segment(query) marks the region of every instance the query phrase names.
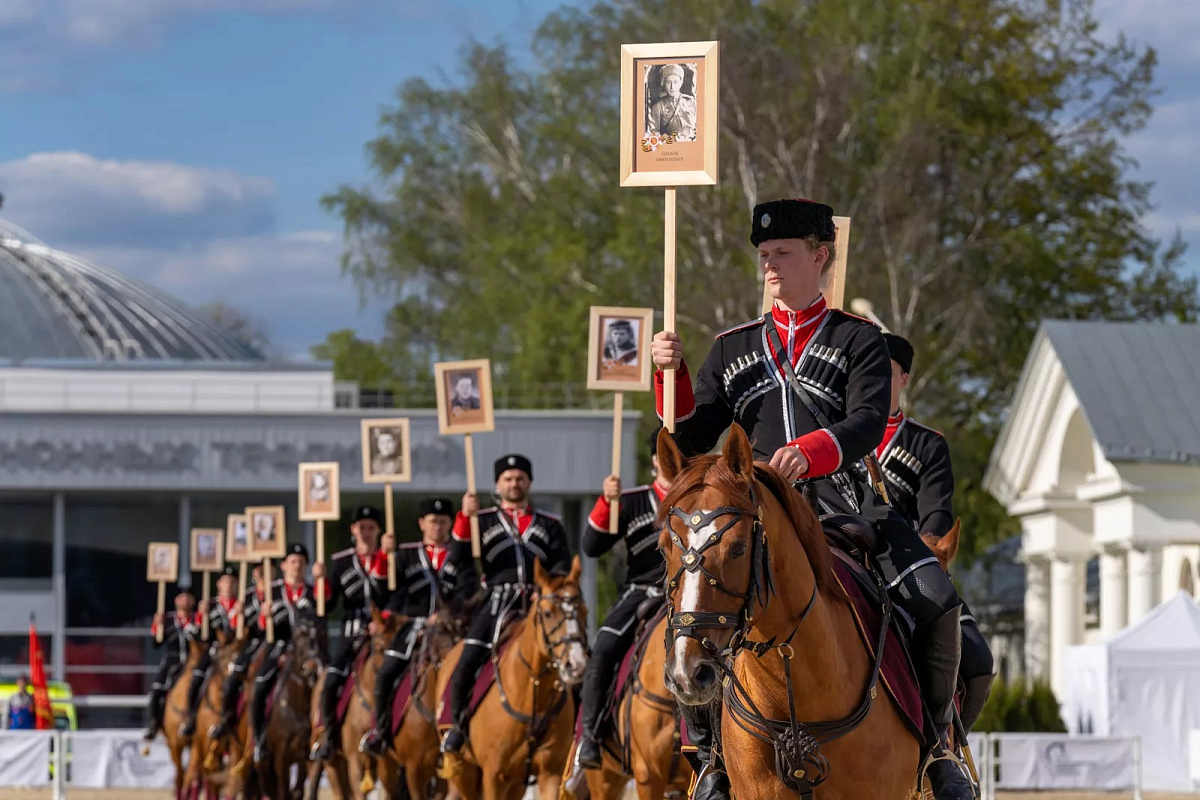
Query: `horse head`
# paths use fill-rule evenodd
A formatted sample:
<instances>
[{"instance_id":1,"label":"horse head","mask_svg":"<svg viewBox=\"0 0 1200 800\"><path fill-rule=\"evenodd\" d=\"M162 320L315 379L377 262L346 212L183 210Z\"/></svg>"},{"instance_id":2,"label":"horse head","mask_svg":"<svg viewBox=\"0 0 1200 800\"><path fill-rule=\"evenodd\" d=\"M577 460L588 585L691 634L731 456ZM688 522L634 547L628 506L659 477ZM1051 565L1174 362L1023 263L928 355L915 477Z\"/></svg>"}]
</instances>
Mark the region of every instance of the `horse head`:
<instances>
[{"instance_id":1,"label":"horse head","mask_svg":"<svg viewBox=\"0 0 1200 800\"><path fill-rule=\"evenodd\" d=\"M298 661L299 672L308 683L314 684L326 661L319 623L312 619L302 619L293 630L293 644L295 656Z\"/></svg>"},{"instance_id":2,"label":"horse head","mask_svg":"<svg viewBox=\"0 0 1200 800\"><path fill-rule=\"evenodd\" d=\"M534 579L537 591L532 624L542 633L540 646L557 670L562 683L573 688L582 682L587 660L586 645L586 619L587 611L580 586L581 564L579 557L575 556L569 573L565 576L555 576L546 573L537 559L534 564Z\"/></svg>"},{"instance_id":3,"label":"horse head","mask_svg":"<svg viewBox=\"0 0 1200 800\"><path fill-rule=\"evenodd\" d=\"M765 465L755 465L751 445L742 427L734 424L721 454L685 459L668 433L660 432L657 452L661 474L672 486L659 511L662 524L659 545L666 561L669 639L664 671L667 687L683 704L704 705L716 698L724 665L745 643L753 627L766 638L786 636L814 605L819 589L826 589L832 559L815 514L779 474ZM779 602L768 604L778 594Z\"/></svg>"},{"instance_id":4,"label":"horse head","mask_svg":"<svg viewBox=\"0 0 1200 800\"><path fill-rule=\"evenodd\" d=\"M389 614L385 617L377 606L371 605L372 624L371 629L374 631L371 636L372 654L382 654L388 648L397 633L409 617L401 615Z\"/></svg>"}]
</instances>

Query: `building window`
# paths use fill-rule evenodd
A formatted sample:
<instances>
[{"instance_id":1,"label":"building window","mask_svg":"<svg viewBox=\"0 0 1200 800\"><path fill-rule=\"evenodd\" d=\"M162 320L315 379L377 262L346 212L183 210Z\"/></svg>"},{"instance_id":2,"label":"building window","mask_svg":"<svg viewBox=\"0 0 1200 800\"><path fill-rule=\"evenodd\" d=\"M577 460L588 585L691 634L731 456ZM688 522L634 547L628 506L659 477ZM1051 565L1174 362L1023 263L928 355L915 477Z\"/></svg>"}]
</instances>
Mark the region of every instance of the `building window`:
<instances>
[{"instance_id":1,"label":"building window","mask_svg":"<svg viewBox=\"0 0 1200 800\"><path fill-rule=\"evenodd\" d=\"M48 579L52 578L53 558L53 499L47 495L44 499L30 500L26 497L18 498L0 497L0 544L5 557L0 560L0 580L15 579Z\"/></svg>"}]
</instances>

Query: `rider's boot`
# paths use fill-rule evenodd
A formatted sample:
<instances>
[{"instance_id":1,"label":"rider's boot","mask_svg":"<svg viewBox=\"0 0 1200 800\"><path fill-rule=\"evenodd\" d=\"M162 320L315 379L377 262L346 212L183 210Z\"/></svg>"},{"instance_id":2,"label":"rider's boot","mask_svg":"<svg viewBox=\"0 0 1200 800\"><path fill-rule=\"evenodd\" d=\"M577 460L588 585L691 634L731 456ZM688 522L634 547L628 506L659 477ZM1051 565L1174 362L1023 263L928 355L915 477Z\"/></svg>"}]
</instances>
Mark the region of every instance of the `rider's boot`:
<instances>
[{"instance_id":1,"label":"rider's boot","mask_svg":"<svg viewBox=\"0 0 1200 800\"><path fill-rule=\"evenodd\" d=\"M186 706L188 710L185 720L180 724L179 733L180 739L189 740L194 736L200 695L204 687L206 672L201 670L195 670L193 674L188 693Z\"/></svg>"},{"instance_id":2,"label":"rider's boot","mask_svg":"<svg viewBox=\"0 0 1200 800\"><path fill-rule=\"evenodd\" d=\"M602 765L602 753L599 739L600 718L607 689L611 682L610 670L597 653L593 653L585 670L581 692L582 718L582 731L577 752L578 765L585 769L599 769Z\"/></svg>"},{"instance_id":3,"label":"rider's boot","mask_svg":"<svg viewBox=\"0 0 1200 800\"><path fill-rule=\"evenodd\" d=\"M995 674L987 674L966 679L964 683L965 687L962 699L960 717L964 731L969 733L980 715L988 698Z\"/></svg>"},{"instance_id":4,"label":"rider's boot","mask_svg":"<svg viewBox=\"0 0 1200 800\"><path fill-rule=\"evenodd\" d=\"M690 741L697 749L697 757L702 764L691 798L695 800L730 800L730 784L721 762L715 750L710 707L680 705L681 714L685 720Z\"/></svg>"},{"instance_id":5,"label":"rider's boot","mask_svg":"<svg viewBox=\"0 0 1200 800\"><path fill-rule=\"evenodd\" d=\"M262 764L266 759L266 736L267 732L266 707L272 687L271 682L261 675L256 681L250 709L250 728L254 743L253 750L253 757L256 764Z\"/></svg>"},{"instance_id":6,"label":"rider's boot","mask_svg":"<svg viewBox=\"0 0 1200 800\"><path fill-rule=\"evenodd\" d=\"M393 720L392 707L395 690L408 662L389 656L385 660L377 676L374 692L375 715L376 721L375 726L365 734L359 746L360 752L383 757L389 746Z\"/></svg>"},{"instance_id":7,"label":"rider's boot","mask_svg":"<svg viewBox=\"0 0 1200 800\"><path fill-rule=\"evenodd\" d=\"M960 607L957 606L919 627L914 636L915 667L939 740L929 757L937 759L949 752L946 736L953 720L954 701L961 650ZM928 774L936 800L973 800L974 795L969 783L952 760L935 760L930 764Z\"/></svg>"},{"instance_id":8,"label":"rider's boot","mask_svg":"<svg viewBox=\"0 0 1200 800\"><path fill-rule=\"evenodd\" d=\"M222 704L220 721L209 731L209 739L217 740L231 735L237 712L237 706L243 681L243 673L235 670L225 677L222 687Z\"/></svg>"},{"instance_id":9,"label":"rider's boot","mask_svg":"<svg viewBox=\"0 0 1200 800\"><path fill-rule=\"evenodd\" d=\"M153 741L161 727L165 702L166 688L156 683L149 696L147 707L147 724L142 737L145 742Z\"/></svg>"},{"instance_id":10,"label":"rider's boot","mask_svg":"<svg viewBox=\"0 0 1200 800\"><path fill-rule=\"evenodd\" d=\"M310 753L310 761L324 761L330 759L337 748L337 710L340 691L344 681L344 677L332 671L327 671L321 698L321 723L315 733L315 741Z\"/></svg>"}]
</instances>

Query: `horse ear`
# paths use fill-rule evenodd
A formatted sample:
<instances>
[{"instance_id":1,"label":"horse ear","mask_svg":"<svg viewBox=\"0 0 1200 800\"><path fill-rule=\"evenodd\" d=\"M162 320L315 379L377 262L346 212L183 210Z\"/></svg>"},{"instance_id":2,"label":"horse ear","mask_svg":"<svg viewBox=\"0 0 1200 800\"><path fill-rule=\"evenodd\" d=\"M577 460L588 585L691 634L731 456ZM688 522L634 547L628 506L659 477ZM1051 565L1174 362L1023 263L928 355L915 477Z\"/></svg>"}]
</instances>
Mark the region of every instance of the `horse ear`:
<instances>
[{"instance_id":1,"label":"horse ear","mask_svg":"<svg viewBox=\"0 0 1200 800\"><path fill-rule=\"evenodd\" d=\"M722 453L722 459L732 472L741 476L749 482L754 480L754 463L753 452L748 439L742 427L736 423L731 426L729 434Z\"/></svg>"},{"instance_id":2,"label":"horse ear","mask_svg":"<svg viewBox=\"0 0 1200 800\"><path fill-rule=\"evenodd\" d=\"M961 523L961 519L956 518L955 522L951 529L942 538L939 544L945 554L945 563L947 567L956 558L960 543Z\"/></svg>"},{"instance_id":3,"label":"horse ear","mask_svg":"<svg viewBox=\"0 0 1200 800\"><path fill-rule=\"evenodd\" d=\"M577 553L573 558L571 568L566 580L569 583L578 585L581 577L582 566L580 558Z\"/></svg>"},{"instance_id":4,"label":"horse ear","mask_svg":"<svg viewBox=\"0 0 1200 800\"><path fill-rule=\"evenodd\" d=\"M686 460L676 444L670 432L665 427L659 430L657 438L657 446L658 468L663 480L669 483L673 481L676 477L686 466Z\"/></svg>"},{"instance_id":5,"label":"horse ear","mask_svg":"<svg viewBox=\"0 0 1200 800\"><path fill-rule=\"evenodd\" d=\"M534 558L534 584L540 588L547 586L548 581L548 577L541 563L540 559Z\"/></svg>"}]
</instances>

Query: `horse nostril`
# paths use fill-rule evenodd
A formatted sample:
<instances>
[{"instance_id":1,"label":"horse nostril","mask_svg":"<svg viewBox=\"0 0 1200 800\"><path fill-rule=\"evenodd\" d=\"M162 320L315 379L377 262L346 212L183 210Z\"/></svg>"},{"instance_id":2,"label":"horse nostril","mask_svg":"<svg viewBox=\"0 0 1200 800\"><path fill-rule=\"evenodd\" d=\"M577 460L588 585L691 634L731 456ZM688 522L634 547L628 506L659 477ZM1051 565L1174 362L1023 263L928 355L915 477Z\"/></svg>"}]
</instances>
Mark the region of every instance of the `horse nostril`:
<instances>
[{"instance_id":1,"label":"horse nostril","mask_svg":"<svg viewBox=\"0 0 1200 800\"><path fill-rule=\"evenodd\" d=\"M716 682L717 676L715 668L709 662L703 662L697 666L693 672L692 681L693 685L701 689L706 689L712 686Z\"/></svg>"}]
</instances>

